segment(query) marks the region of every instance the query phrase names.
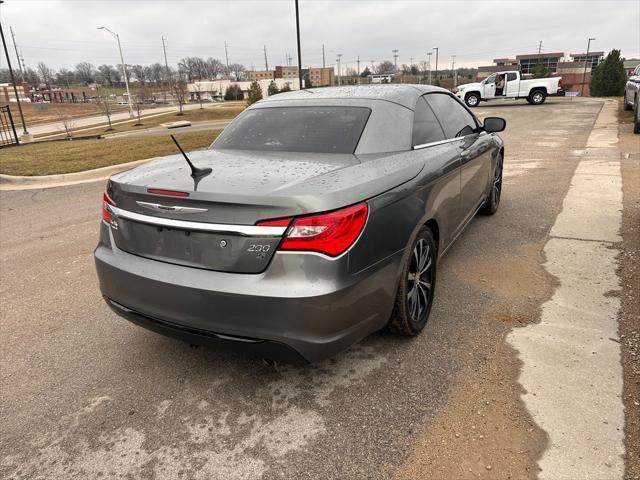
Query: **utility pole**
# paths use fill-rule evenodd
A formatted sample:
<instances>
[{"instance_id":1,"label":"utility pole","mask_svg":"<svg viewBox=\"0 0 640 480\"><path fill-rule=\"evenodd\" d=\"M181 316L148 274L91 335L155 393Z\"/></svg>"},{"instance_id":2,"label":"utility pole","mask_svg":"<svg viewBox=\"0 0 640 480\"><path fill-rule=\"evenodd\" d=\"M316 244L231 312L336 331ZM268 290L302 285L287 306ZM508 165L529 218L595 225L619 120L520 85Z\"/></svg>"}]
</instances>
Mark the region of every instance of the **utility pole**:
<instances>
[{"instance_id":1,"label":"utility pole","mask_svg":"<svg viewBox=\"0 0 640 480\"><path fill-rule=\"evenodd\" d=\"M228 45L226 39L224 43L225 49L226 67L226 72L227 78L229 75L229 66L228 49Z\"/></svg>"},{"instance_id":2,"label":"utility pole","mask_svg":"<svg viewBox=\"0 0 640 480\"><path fill-rule=\"evenodd\" d=\"M455 69L455 59L456 55L452 55L452 69L453 83L453 87L456 88L457 84L457 77Z\"/></svg>"},{"instance_id":3,"label":"utility pole","mask_svg":"<svg viewBox=\"0 0 640 480\"><path fill-rule=\"evenodd\" d=\"M17 103L21 119L23 128L23 141L30 141L30 135L27 129L21 105L20 98L17 88L15 80L5 39L2 27L2 23L0 21L0 35L3 45L4 49L11 80L16 98ZM4 3L1 0L0 3Z\"/></svg>"},{"instance_id":4,"label":"utility pole","mask_svg":"<svg viewBox=\"0 0 640 480\"><path fill-rule=\"evenodd\" d=\"M542 41L539 41L538 56L538 64L542 65L542 54L541 50L542 48Z\"/></svg>"},{"instance_id":5,"label":"utility pole","mask_svg":"<svg viewBox=\"0 0 640 480\"><path fill-rule=\"evenodd\" d=\"M588 58L590 50L590 44L593 39L595 42L595 38L589 38L588 41L588 45L586 54L585 59L585 64L583 73L582 84L582 96L585 96L585 91L584 93L585 88L586 70L587 70Z\"/></svg>"},{"instance_id":6,"label":"utility pole","mask_svg":"<svg viewBox=\"0 0 640 480\"><path fill-rule=\"evenodd\" d=\"M295 0L296 29L297 37L297 46L298 68L298 73L300 89L304 89L303 76L302 72L301 49L300 35L299 12L299 4L298 0Z\"/></svg>"},{"instance_id":7,"label":"utility pole","mask_svg":"<svg viewBox=\"0 0 640 480\"><path fill-rule=\"evenodd\" d=\"M431 57L433 53L434 52L428 52L427 54L427 58L428 78L428 82L431 86L432 81L431 64Z\"/></svg>"},{"instance_id":8,"label":"utility pole","mask_svg":"<svg viewBox=\"0 0 640 480\"><path fill-rule=\"evenodd\" d=\"M118 46L121 62L122 69L125 82L125 85L128 98L129 114L130 118L134 118L132 100L130 92L128 78L126 69L126 65L124 61L119 35L106 27L102 26L97 28L100 29L105 30L109 33L116 39Z\"/></svg>"},{"instance_id":9,"label":"utility pole","mask_svg":"<svg viewBox=\"0 0 640 480\"><path fill-rule=\"evenodd\" d=\"M11 26L10 25L10 30L14 47L18 63L19 68L21 73L22 81L24 81L24 72L22 66L20 62L20 57L18 53L18 51L15 40L15 36Z\"/></svg>"},{"instance_id":10,"label":"utility pole","mask_svg":"<svg viewBox=\"0 0 640 480\"><path fill-rule=\"evenodd\" d=\"M338 68L338 84L340 87L341 83L341 57L344 55L340 54L337 54L337 58L336 60Z\"/></svg>"},{"instance_id":11,"label":"utility pole","mask_svg":"<svg viewBox=\"0 0 640 480\"><path fill-rule=\"evenodd\" d=\"M267 54L266 45L264 45L264 54L265 66L265 70L269 71L268 65Z\"/></svg>"},{"instance_id":12,"label":"utility pole","mask_svg":"<svg viewBox=\"0 0 640 480\"><path fill-rule=\"evenodd\" d=\"M434 49L436 53L435 66L435 81L438 82L438 60L439 48L437 47L432 48Z\"/></svg>"},{"instance_id":13,"label":"utility pole","mask_svg":"<svg viewBox=\"0 0 640 480\"><path fill-rule=\"evenodd\" d=\"M360 75L360 63L359 54L357 57L357 72L359 78Z\"/></svg>"},{"instance_id":14,"label":"utility pole","mask_svg":"<svg viewBox=\"0 0 640 480\"><path fill-rule=\"evenodd\" d=\"M324 69L325 67L325 46L326 45L322 44L322 63Z\"/></svg>"},{"instance_id":15,"label":"utility pole","mask_svg":"<svg viewBox=\"0 0 640 480\"><path fill-rule=\"evenodd\" d=\"M166 49L165 40L164 36L162 36L162 44L166 69L167 77L169 80L169 87L173 98L173 84L171 72L168 65ZM165 96L165 102L166 100L166 94Z\"/></svg>"},{"instance_id":16,"label":"utility pole","mask_svg":"<svg viewBox=\"0 0 640 480\"><path fill-rule=\"evenodd\" d=\"M398 49L393 49L392 52L393 52L394 62L394 73L397 72L397 67Z\"/></svg>"}]
</instances>

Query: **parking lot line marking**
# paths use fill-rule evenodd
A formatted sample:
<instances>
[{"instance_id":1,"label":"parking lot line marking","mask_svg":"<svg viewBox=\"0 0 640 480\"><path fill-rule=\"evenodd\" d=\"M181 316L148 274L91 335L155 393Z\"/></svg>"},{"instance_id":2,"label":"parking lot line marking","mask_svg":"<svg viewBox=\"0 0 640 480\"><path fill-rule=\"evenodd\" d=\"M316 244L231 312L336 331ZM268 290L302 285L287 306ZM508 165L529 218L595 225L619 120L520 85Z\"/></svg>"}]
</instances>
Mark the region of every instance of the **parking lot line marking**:
<instances>
[{"instance_id":1,"label":"parking lot line marking","mask_svg":"<svg viewBox=\"0 0 640 480\"><path fill-rule=\"evenodd\" d=\"M561 212L554 223L544 250L546 257L545 268L558 279L559 285L552 298L542 306L540 323L514 330L507 339L516 348L523 363L520 381L526 391L522 398L534 419L549 435L549 445L539 463L541 479L622 479L624 469L624 409L622 401L622 376L621 353L617 330L617 315L621 301L609 293L621 288L616 273L618 250L612 246L621 240L619 232L622 219L622 186L618 150L611 147L617 143L617 130L610 125L616 120L617 104L607 102L599 116L581 161L575 172Z\"/></svg>"}]
</instances>

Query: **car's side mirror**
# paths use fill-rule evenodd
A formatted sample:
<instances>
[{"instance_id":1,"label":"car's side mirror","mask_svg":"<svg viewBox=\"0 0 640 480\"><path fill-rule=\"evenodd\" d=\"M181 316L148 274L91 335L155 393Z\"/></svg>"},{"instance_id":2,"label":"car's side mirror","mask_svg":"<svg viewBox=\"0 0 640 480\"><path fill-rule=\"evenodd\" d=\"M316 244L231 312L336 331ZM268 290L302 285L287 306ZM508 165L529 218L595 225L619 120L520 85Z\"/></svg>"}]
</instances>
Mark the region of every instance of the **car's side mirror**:
<instances>
[{"instance_id":1,"label":"car's side mirror","mask_svg":"<svg viewBox=\"0 0 640 480\"><path fill-rule=\"evenodd\" d=\"M501 132L505 130L506 126L506 122L503 118L497 117L487 117L484 121L483 128L486 132L490 133Z\"/></svg>"}]
</instances>

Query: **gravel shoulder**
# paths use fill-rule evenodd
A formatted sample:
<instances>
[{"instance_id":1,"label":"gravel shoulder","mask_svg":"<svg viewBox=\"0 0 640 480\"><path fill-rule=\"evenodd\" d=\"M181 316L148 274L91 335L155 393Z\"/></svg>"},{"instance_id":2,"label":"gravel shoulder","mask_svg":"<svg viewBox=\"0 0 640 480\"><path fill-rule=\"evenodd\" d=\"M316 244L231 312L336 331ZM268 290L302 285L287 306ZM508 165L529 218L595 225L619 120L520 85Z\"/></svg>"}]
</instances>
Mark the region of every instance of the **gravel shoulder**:
<instances>
[{"instance_id":1,"label":"gravel shoulder","mask_svg":"<svg viewBox=\"0 0 640 480\"><path fill-rule=\"evenodd\" d=\"M640 480L640 474L640 136L633 134L630 116L627 112L621 112L621 121L619 131L620 150L624 153L621 161L623 184L623 207L622 240L618 274L621 280L622 289L620 293L621 307L618 319L622 350L623 373L624 377L623 400L625 407L626 468L625 475L626 480Z\"/></svg>"}]
</instances>

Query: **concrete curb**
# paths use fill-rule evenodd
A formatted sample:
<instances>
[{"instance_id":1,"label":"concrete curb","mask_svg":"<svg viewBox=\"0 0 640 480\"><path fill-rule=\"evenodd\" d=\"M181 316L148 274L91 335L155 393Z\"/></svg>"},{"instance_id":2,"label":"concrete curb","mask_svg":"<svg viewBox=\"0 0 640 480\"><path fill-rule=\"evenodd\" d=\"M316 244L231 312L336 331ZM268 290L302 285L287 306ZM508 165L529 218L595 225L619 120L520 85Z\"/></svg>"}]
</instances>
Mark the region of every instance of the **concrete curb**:
<instances>
[{"instance_id":1,"label":"concrete curb","mask_svg":"<svg viewBox=\"0 0 640 480\"><path fill-rule=\"evenodd\" d=\"M49 188L94 182L107 179L112 175L132 168L139 165L162 157L153 157L155 158L144 159L126 163L109 166L86 171L63 174L50 175L44 176L13 176L0 174L0 191L8 191Z\"/></svg>"}]
</instances>

